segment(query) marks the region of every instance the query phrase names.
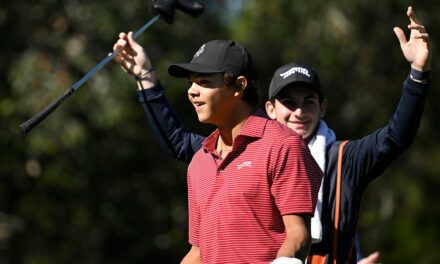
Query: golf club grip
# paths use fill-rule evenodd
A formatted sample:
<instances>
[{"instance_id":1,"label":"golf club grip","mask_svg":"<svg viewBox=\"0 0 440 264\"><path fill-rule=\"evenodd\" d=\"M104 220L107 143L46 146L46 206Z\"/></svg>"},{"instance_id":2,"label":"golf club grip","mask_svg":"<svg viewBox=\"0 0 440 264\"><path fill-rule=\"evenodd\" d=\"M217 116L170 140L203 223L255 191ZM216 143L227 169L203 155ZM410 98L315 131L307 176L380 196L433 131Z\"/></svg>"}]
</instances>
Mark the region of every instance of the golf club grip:
<instances>
[{"instance_id":1,"label":"golf club grip","mask_svg":"<svg viewBox=\"0 0 440 264\"><path fill-rule=\"evenodd\" d=\"M23 136L24 135L30 131L31 129L37 125L43 120L51 113L62 103L71 95L72 95L75 90L75 89L71 88L68 90L61 96L54 101L41 111L31 118L20 125L20 129Z\"/></svg>"}]
</instances>

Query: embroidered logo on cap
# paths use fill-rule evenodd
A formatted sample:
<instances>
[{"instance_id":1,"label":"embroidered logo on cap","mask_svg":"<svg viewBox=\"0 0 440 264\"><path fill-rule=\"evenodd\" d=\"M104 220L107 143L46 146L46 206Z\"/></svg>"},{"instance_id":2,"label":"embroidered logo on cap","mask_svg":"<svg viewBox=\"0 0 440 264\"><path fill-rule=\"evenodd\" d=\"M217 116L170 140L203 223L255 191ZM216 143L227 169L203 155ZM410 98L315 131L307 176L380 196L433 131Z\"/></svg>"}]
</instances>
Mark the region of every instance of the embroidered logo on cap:
<instances>
[{"instance_id":1,"label":"embroidered logo on cap","mask_svg":"<svg viewBox=\"0 0 440 264\"><path fill-rule=\"evenodd\" d=\"M292 75L296 73L299 73L304 75L310 78L310 75L308 70L302 67L292 67L292 68L285 72L280 74L280 77L284 77L282 78L285 79Z\"/></svg>"},{"instance_id":2,"label":"embroidered logo on cap","mask_svg":"<svg viewBox=\"0 0 440 264\"><path fill-rule=\"evenodd\" d=\"M195 54L194 57L195 58L199 57L204 51L205 45L204 43Z\"/></svg>"}]
</instances>

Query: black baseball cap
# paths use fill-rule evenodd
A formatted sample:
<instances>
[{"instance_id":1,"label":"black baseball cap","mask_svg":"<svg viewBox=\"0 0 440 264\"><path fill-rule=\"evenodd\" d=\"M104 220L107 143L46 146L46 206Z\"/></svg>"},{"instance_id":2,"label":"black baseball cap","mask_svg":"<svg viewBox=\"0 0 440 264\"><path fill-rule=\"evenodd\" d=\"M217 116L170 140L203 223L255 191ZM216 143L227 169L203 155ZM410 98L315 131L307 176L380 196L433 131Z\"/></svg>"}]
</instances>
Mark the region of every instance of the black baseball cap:
<instances>
[{"instance_id":1,"label":"black baseball cap","mask_svg":"<svg viewBox=\"0 0 440 264\"><path fill-rule=\"evenodd\" d=\"M318 95L321 102L324 98L324 92L317 74L312 68L307 66L294 63L290 63L279 68L275 71L269 87L269 101L275 98L283 88L291 84L298 83L304 83L310 86L315 89Z\"/></svg>"},{"instance_id":2,"label":"black baseball cap","mask_svg":"<svg viewBox=\"0 0 440 264\"><path fill-rule=\"evenodd\" d=\"M244 76L250 80L256 80L258 75L257 71L250 54L247 49L235 41L229 40L212 40L202 45L194 55L190 63L171 64L168 69L169 74L175 77L182 78L188 77L190 72L199 73L220 73L227 72Z\"/></svg>"}]
</instances>

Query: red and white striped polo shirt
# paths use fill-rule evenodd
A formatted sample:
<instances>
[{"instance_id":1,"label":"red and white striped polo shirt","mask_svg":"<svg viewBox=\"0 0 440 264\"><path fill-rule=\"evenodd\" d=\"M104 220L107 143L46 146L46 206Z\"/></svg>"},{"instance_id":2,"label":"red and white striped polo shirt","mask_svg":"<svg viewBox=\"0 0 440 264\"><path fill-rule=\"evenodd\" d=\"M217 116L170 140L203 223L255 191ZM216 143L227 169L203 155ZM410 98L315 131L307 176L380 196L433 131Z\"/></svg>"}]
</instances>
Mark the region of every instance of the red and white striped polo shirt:
<instances>
[{"instance_id":1,"label":"red and white striped polo shirt","mask_svg":"<svg viewBox=\"0 0 440 264\"><path fill-rule=\"evenodd\" d=\"M307 146L299 135L285 126L264 117L262 111L250 116L241 131L234 141L233 149L223 161L216 153L216 144L220 131L215 131L204 141L203 146L194 156L188 168L189 230L189 243L200 248L202 263L268 263L276 257L277 252L285 238L285 230L281 215L300 214L313 215L321 179L322 172L311 155Z\"/></svg>"}]
</instances>

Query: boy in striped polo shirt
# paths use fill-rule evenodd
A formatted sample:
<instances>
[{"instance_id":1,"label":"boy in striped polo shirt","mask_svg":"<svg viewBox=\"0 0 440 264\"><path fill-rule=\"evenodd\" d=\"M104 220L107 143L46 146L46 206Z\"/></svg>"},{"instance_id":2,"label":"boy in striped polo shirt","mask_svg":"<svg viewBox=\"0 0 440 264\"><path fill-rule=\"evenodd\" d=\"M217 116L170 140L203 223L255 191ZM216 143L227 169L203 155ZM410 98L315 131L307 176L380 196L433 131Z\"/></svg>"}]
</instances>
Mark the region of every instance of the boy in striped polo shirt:
<instances>
[{"instance_id":1,"label":"boy in striped polo shirt","mask_svg":"<svg viewBox=\"0 0 440 264\"><path fill-rule=\"evenodd\" d=\"M174 77L190 79L191 85L187 93L200 122L216 125L217 129L205 140L201 149L195 154L188 168L189 238L192 248L184 258L183 263L191 263L195 258L205 263L267 263L278 257L296 257L304 260L310 244L309 221L314 209L322 172L314 160L300 135L275 121L269 120L261 110L256 109L258 98L254 84L257 74L249 53L243 46L231 40L216 40L204 43L195 54L191 62L171 65L168 71Z\"/></svg>"}]
</instances>

